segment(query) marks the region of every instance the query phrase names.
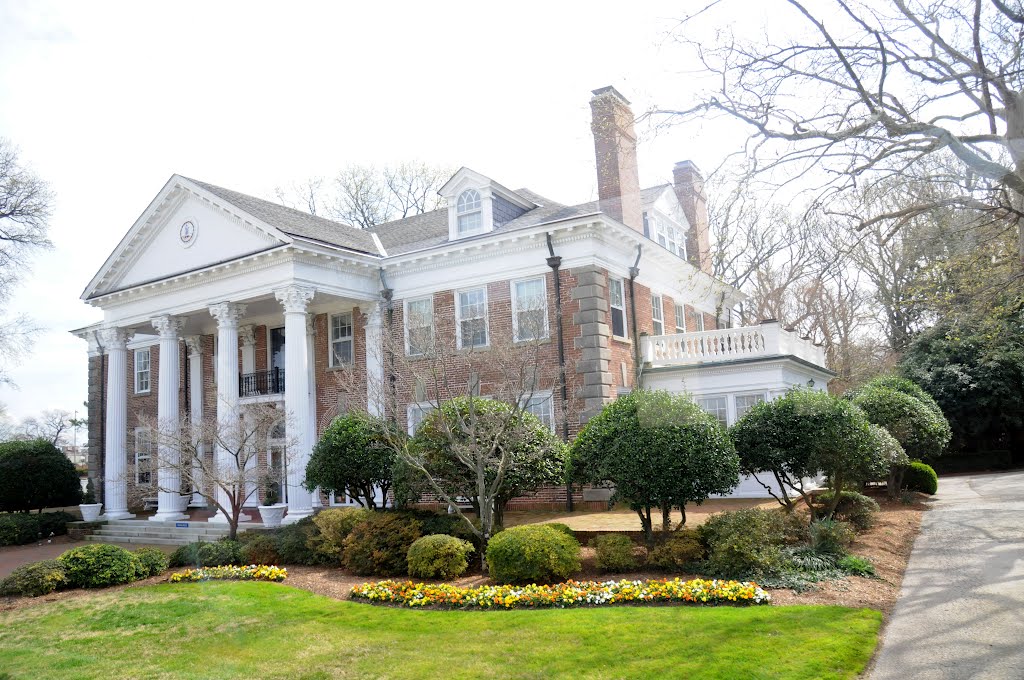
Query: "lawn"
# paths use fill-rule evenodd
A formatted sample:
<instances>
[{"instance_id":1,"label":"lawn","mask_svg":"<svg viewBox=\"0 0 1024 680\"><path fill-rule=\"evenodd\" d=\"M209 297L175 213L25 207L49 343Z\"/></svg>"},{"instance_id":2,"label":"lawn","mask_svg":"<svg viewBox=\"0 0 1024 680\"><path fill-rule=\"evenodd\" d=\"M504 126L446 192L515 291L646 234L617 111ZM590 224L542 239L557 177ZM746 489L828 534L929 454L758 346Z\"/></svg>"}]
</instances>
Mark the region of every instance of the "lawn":
<instances>
[{"instance_id":1,"label":"lawn","mask_svg":"<svg viewBox=\"0 0 1024 680\"><path fill-rule=\"evenodd\" d=\"M0 680L52 677L97 678L307 678L374 677L405 678L548 677L847 678L856 676L872 655L882 616L876 611L833 607L665 607L483 612L401 610L330 599L274 583L205 583L138 587L29 606L0 614Z\"/></svg>"}]
</instances>

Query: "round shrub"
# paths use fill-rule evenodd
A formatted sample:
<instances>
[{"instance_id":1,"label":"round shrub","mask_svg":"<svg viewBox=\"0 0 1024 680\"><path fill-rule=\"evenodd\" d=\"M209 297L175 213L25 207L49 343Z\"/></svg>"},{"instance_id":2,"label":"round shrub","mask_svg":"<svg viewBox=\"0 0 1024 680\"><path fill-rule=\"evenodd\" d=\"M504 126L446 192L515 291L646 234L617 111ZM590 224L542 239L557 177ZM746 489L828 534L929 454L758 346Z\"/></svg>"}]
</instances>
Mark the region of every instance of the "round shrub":
<instances>
[{"instance_id":1,"label":"round shrub","mask_svg":"<svg viewBox=\"0 0 1024 680\"><path fill-rule=\"evenodd\" d=\"M0 444L0 511L23 511L76 505L81 502L82 492L78 472L66 455L47 440L38 439L29 441L13 441Z\"/></svg>"},{"instance_id":2,"label":"round shrub","mask_svg":"<svg viewBox=\"0 0 1024 680\"><path fill-rule=\"evenodd\" d=\"M575 539L545 524L518 526L505 530L491 538L485 553L491 576L498 584L519 583L536 583L549 582L567 578L581 569L580 546Z\"/></svg>"},{"instance_id":3,"label":"round shrub","mask_svg":"<svg viewBox=\"0 0 1024 680\"><path fill-rule=\"evenodd\" d=\"M575 539L575 534L574 530L567 525L563 523L555 522L546 523L546 526L557 530Z\"/></svg>"},{"instance_id":4,"label":"round shrub","mask_svg":"<svg viewBox=\"0 0 1024 680\"><path fill-rule=\"evenodd\" d=\"M155 548L141 548L133 552L143 566L143 573L139 575L142 578L159 575L168 569L169 565L169 558L162 550Z\"/></svg>"},{"instance_id":5,"label":"round shrub","mask_svg":"<svg viewBox=\"0 0 1024 680\"><path fill-rule=\"evenodd\" d=\"M297 522L280 527L276 532L276 547L282 564L304 565L309 566L337 564L337 558L327 555L324 538L312 517L305 517Z\"/></svg>"},{"instance_id":6,"label":"round shrub","mask_svg":"<svg viewBox=\"0 0 1024 680\"><path fill-rule=\"evenodd\" d=\"M69 513L61 511L55 512L46 512L36 515L39 525L39 533L45 538L51 536L65 535L67 532L67 523L76 521L75 517Z\"/></svg>"},{"instance_id":7,"label":"round shrub","mask_svg":"<svg viewBox=\"0 0 1024 680\"><path fill-rule=\"evenodd\" d=\"M5 513L0 515L0 546L21 545L35 541L40 536L40 524L37 516L25 513Z\"/></svg>"},{"instance_id":8,"label":"round shrub","mask_svg":"<svg viewBox=\"0 0 1024 680\"><path fill-rule=\"evenodd\" d=\"M865 530L871 528L875 522L875 514L881 509L874 499L859 493L851 491L842 491L833 517L848 522L858 530ZM834 497L834 493L830 491L816 496L816 502L826 506L830 505Z\"/></svg>"},{"instance_id":9,"label":"round shrub","mask_svg":"<svg viewBox=\"0 0 1024 680\"><path fill-rule=\"evenodd\" d=\"M333 420L314 447L306 468L305 487L311 490L320 488L329 493L346 492L367 507L373 509L377 508L376 491L381 488L385 498L393 483L393 473L396 463L394 451L387 442L396 435L388 431L394 427L384 419L373 417L364 413L352 412L338 417Z\"/></svg>"},{"instance_id":10,"label":"round shrub","mask_svg":"<svg viewBox=\"0 0 1024 680\"><path fill-rule=\"evenodd\" d=\"M360 508L332 508L323 510L313 516L312 520L318 529L323 540L318 549L337 563L341 562L344 541L358 523L370 516L373 511Z\"/></svg>"},{"instance_id":11,"label":"round shrub","mask_svg":"<svg viewBox=\"0 0 1024 680\"><path fill-rule=\"evenodd\" d=\"M652 550L648 558L648 563L654 567L669 572L681 572L693 568L696 563L704 559L707 551L697 530L691 529L683 529L676 532L667 540Z\"/></svg>"},{"instance_id":12,"label":"round shrub","mask_svg":"<svg viewBox=\"0 0 1024 680\"><path fill-rule=\"evenodd\" d=\"M355 526L343 543L343 565L358 575L369 575L390 576L408 573L407 557L410 548L422 534L421 522L400 513L386 512L375 512Z\"/></svg>"},{"instance_id":13,"label":"round shrub","mask_svg":"<svg viewBox=\"0 0 1024 680\"><path fill-rule=\"evenodd\" d=\"M69 584L74 587L95 588L127 583L141 578L146 572L141 560L133 553L121 547L107 544L93 544L70 549L59 556L58 560L66 571Z\"/></svg>"},{"instance_id":14,"label":"round shrub","mask_svg":"<svg viewBox=\"0 0 1024 680\"><path fill-rule=\"evenodd\" d=\"M610 573L617 573L633 571L638 568L638 562L634 554L634 545L630 538L622 534L605 534L594 537L588 545L596 551L595 560L597 568L603 572Z\"/></svg>"},{"instance_id":15,"label":"round shrub","mask_svg":"<svg viewBox=\"0 0 1024 680\"><path fill-rule=\"evenodd\" d=\"M784 518L781 512L751 508L730 512L724 512L713 515L699 528L700 535L708 550L706 569L709 574L727 578L736 578L772 574L782 565L781 546L785 543L786 535Z\"/></svg>"},{"instance_id":16,"label":"round shrub","mask_svg":"<svg viewBox=\"0 0 1024 680\"><path fill-rule=\"evenodd\" d=\"M47 560L17 567L8 577L0 581L0 595L14 596L20 595L35 597L51 593L68 585L68 580L66 570L58 560Z\"/></svg>"},{"instance_id":17,"label":"round shrub","mask_svg":"<svg viewBox=\"0 0 1024 680\"><path fill-rule=\"evenodd\" d=\"M932 495L936 494L938 487L938 478L933 468L925 463L913 461L905 472L903 483L903 488L912 491L917 491Z\"/></svg>"},{"instance_id":18,"label":"round shrub","mask_svg":"<svg viewBox=\"0 0 1024 680\"><path fill-rule=\"evenodd\" d=\"M254 532L253 536L247 538L242 544L240 550L241 563L245 565L275 565L282 562L277 549L278 542L273 535Z\"/></svg>"},{"instance_id":19,"label":"round shrub","mask_svg":"<svg viewBox=\"0 0 1024 680\"><path fill-rule=\"evenodd\" d=\"M450 579L462 575L468 567L467 557L475 550L470 542L448 535L439 534L424 536L416 540L409 549L407 556L409 577Z\"/></svg>"},{"instance_id":20,"label":"round shrub","mask_svg":"<svg viewBox=\"0 0 1024 680\"><path fill-rule=\"evenodd\" d=\"M900 443L907 455L913 458L934 458L940 456L951 438L951 430L948 422L934 404L925 402L905 392L884 386L868 383L853 396L852 402L864 411L871 422L883 427Z\"/></svg>"},{"instance_id":21,"label":"round shrub","mask_svg":"<svg viewBox=\"0 0 1024 680\"><path fill-rule=\"evenodd\" d=\"M240 547L240 542L227 539L222 539L217 541L210 542L198 541L180 547L170 556L169 567L197 567L232 565L241 564Z\"/></svg>"},{"instance_id":22,"label":"round shrub","mask_svg":"<svg viewBox=\"0 0 1024 680\"><path fill-rule=\"evenodd\" d=\"M810 527L811 543L814 550L819 553L836 557L842 557L846 555L855 535L852 525L847 522L836 520L823 519L813 522Z\"/></svg>"}]
</instances>

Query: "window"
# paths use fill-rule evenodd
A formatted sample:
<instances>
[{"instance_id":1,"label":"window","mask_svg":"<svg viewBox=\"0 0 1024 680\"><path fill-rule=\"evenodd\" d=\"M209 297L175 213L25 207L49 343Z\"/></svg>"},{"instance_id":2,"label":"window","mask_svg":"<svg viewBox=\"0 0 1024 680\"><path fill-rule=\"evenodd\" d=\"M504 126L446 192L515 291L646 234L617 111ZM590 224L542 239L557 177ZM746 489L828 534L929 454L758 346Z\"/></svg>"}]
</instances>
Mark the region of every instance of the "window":
<instances>
[{"instance_id":1,"label":"window","mask_svg":"<svg viewBox=\"0 0 1024 680\"><path fill-rule=\"evenodd\" d=\"M652 335L664 335L663 306L662 297L659 295L652 295L651 299L652 303Z\"/></svg>"},{"instance_id":2,"label":"window","mask_svg":"<svg viewBox=\"0 0 1024 680\"><path fill-rule=\"evenodd\" d=\"M515 341L535 340L548 337L548 323L546 289L544 277L512 282L513 331Z\"/></svg>"},{"instance_id":3,"label":"window","mask_svg":"<svg viewBox=\"0 0 1024 680\"><path fill-rule=\"evenodd\" d=\"M457 231L458 235L463 235L473 233L482 229L482 218L481 199L479 194L476 190L470 189L463 192L458 198L456 209Z\"/></svg>"},{"instance_id":4,"label":"window","mask_svg":"<svg viewBox=\"0 0 1024 680\"><path fill-rule=\"evenodd\" d=\"M486 346L488 342L487 315L487 296L485 287L457 292L458 342L458 348Z\"/></svg>"},{"instance_id":5,"label":"window","mask_svg":"<svg viewBox=\"0 0 1024 680\"><path fill-rule=\"evenodd\" d=\"M682 258L686 258L685 238L680 230L670 225L663 220L649 214L648 221L650 238L672 253Z\"/></svg>"},{"instance_id":6,"label":"window","mask_svg":"<svg viewBox=\"0 0 1024 680\"><path fill-rule=\"evenodd\" d=\"M682 334L686 332L685 325L685 315L684 306L679 304L674 304L675 326L675 332L678 334Z\"/></svg>"},{"instance_id":7,"label":"window","mask_svg":"<svg viewBox=\"0 0 1024 680\"><path fill-rule=\"evenodd\" d=\"M626 338L626 323L624 289L624 285L621 279L609 278L609 303L611 311L612 332L613 336Z\"/></svg>"},{"instance_id":8,"label":"window","mask_svg":"<svg viewBox=\"0 0 1024 680\"><path fill-rule=\"evenodd\" d=\"M416 430L420 424L434 409L433 405L429 403L420 403L418 404L409 404L407 408L408 432L410 435L414 435Z\"/></svg>"},{"instance_id":9,"label":"window","mask_svg":"<svg viewBox=\"0 0 1024 680\"><path fill-rule=\"evenodd\" d=\"M693 325L697 332L704 332L704 322L703 313L697 310L693 310L691 314L693 321Z\"/></svg>"},{"instance_id":10,"label":"window","mask_svg":"<svg viewBox=\"0 0 1024 680\"><path fill-rule=\"evenodd\" d=\"M149 348L135 350L134 356L135 390L136 393L145 393L150 391L151 381L151 356Z\"/></svg>"},{"instance_id":11,"label":"window","mask_svg":"<svg viewBox=\"0 0 1024 680\"><path fill-rule=\"evenodd\" d=\"M331 316L330 342L331 346L331 366L341 366L353 363L353 319L351 311Z\"/></svg>"},{"instance_id":12,"label":"window","mask_svg":"<svg viewBox=\"0 0 1024 680\"><path fill-rule=\"evenodd\" d=\"M433 341L433 301L432 297L406 301L405 308L405 326L408 355L423 355L429 351Z\"/></svg>"},{"instance_id":13,"label":"window","mask_svg":"<svg viewBox=\"0 0 1024 680\"><path fill-rule=\"evenodd\" d=\"M536 416L545 426L554 431L555 423L553 412L553 400L550 393L543 393L534 395L527 400L523 410Z\"/></svg>"},{"instance_id":14,"label":"window","mask_svg":"<svg viewBox=\"0 0 1024 680\"><path fill-rule=\"evenodd\" d=\"M698 405L704 410L717 418L723 427L728 426L728 400L726 396L717 396L713 397L703 397L697 399Z\"/></svg>"},{"instance_id":15,"label":"window","mask_svg":"<svg viewBox=\"0 0 1024 680\"><path fill-rule=\"evenodd\" d=\"M135 452L134 456L135 464L135 482L137 486L149 486L152 482L152 462L155 449L152 434L147 428L141 427L135 429Z\"/></svg>"},{"instance_id":16,"label":"window","mask_svg":"<svg viewBox=\"0 0 1024 680\"><path fill-rule=\"evenodd\" d=\"M735 405L736 419L738 420L744 416L750 409L757 404L765 401L765 397L763 393L757 393L759 394L737 395L735 398Z\"/></svg>"}]
</instances>

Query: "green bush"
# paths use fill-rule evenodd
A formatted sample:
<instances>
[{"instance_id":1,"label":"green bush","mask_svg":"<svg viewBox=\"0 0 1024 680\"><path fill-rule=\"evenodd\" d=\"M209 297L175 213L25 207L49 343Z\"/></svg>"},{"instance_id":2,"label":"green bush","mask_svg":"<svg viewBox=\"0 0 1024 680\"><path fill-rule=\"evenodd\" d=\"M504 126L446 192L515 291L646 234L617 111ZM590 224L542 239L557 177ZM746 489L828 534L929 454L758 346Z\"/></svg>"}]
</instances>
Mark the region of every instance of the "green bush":
<instances>
[{"instance_id":1,"label":"green bush","mask_svg":"<svg viewBox=\"0 0 1024 680\"><path fill-rule=\"evenodd\" d=\"M369 575L390 576L408 573L407 557L410 547L422 534L422 523L402 513L388 512L376 512L357 524L348 535L343 544L343 562L346 568L359 575Z\"/></svg>"},{"instance_id":2,"label":"green bush","mask_svg":"<svg viewBox=\"0 0 1024 680\"><path fill-rule=\"evenodd\" d=\"M542 583L566 578L580 571L580 545L575 539L556 529L542 524L518 526L507 529L490 539L486 552L486 557L492 578L499 584L516 583Z\"/></svg>"},{"instance_id":3,"label":"green bush","mask_svg":"<svg viewBox=\"0 0 1024 680\"><path fill-rule=\"evenodd\" d=\"M280 527L276 532L276 547L282 564L313 566L324 565L337 565L338 561L325 552L325 540L318 527L314 522L312 517L305 517L297 522Z\"/></svg>"},{"instance_id":4,"label":"green bush","mask_svg":"<svg viewBox=\"0 0 1024 680\"><path fill-rule=\"evenodd\" d=\"M421 523L423 535L444 534L467 540L477 546L478 540L473 532L458 514L428 510L411 509L398 511L399 513L417 520Z\"/></svg>"},{"instance_id":5,"label":"green bush","mask_svg":"<svg viewBox=\"0 0 1024 680\"><path fill-rule=\"evenodd\" d=\"M376 509L376 493L379 488L386 497L393 484L394 470L396 463L394 449L387 443L398 434L392 431L395 427L385 419L370 416L364 413L352 412L339 416L333 420L314 447L306 468L304 484L310 490L320 488L329 493L346 492L368 508Z\"/></svg>"},{"instance_id":6,"label":"green bush","mask_svg":"<svg viewBox=\"0 0 1024 680\"><path fill-rule=\"evenodd\" d=\"M241 564L240 548L241 544L237 541L233 541L225 538L217 541L207 542L201 541L195 542L179 547L169 558L169 567L200 567L234 565Z\"/></svg>"},{"instance_id":7,"label":"green bush","mask_svg":"<svg viewBox=\"0 0 1024 680\"><path fill-rule=\"evenodd\" d=\"M546 523L546 526L557 530L575 539L575 534L574 530L567 525L563 523L555 522Z\"/></svg>"},{"instance_id":8,"label":"green bush","mask_svg":"<svg viewBox=\"0 0 1024 680\"><path fill-rule=\"evenodd\" d=\"M810 527L811 539L811 545L817 553L839 557L847 555L847 550L856 535L850 522L835 520L823 519L813 522Z\"/></svg>"},{"instance_id":9,"label":"green bush","mask_svg":"<svg viewBox=\"0 0 1024 680\"><path fill-rule=\"evenodd\" d=\"M77 470L64 453L47 440L38 439L29 441L13 441L0 444L0 511L14 512L76 505L81 502L82 494L80 479Z\"/></svg>"},{"instance_id":10,"label":"green bush","mask_svg":"<svg viewBox=\"0 0 1024 680\"><path fill-rule=\"evenodd\" d=\"M699 529L700 536L709 551L704 569L711 575L728 578L754 577L775 572L782 565L781 548L786 539L786 528L782 513L754 508L720 513L711 516Z\"/></svg>"},{"instance_id":11,"label":"green bush","mask_svg":"<svg viewBox=\"0 0 1024 680\"><path fill-rule=\"evenodd\" d=\"M323 539L319 549L324 555L329 557L336 563L341 563L344 541L356 525L368 517L373 511L360 508L332 508L323 510L313 516L312 520L318 529Z\"/></svg>"},{"instance_id":12,"label":"green bush","mask_svg":"<svg viewBox=\"0 0 1024 680\"><path fill-rule=\"evenodd\" d=\"M169 565L169 557L160 549L147 547L138 549L134 553L141 563L143 567L143 571L142 578L159 575L168 569Z\"/></svg>"},{"instance_id":13,"label":"green bush","mask_svg":"<svg viewBox=\"0 0 1024 680\"><path fill-rule=\"evenodd\" d=\"M67 522L77 521L74 516L66 512L60 511L54 512L45 512L35 516L39 523L39 533L45 538L50 536L65 535L67 532Z\"/></svg>"},{"instance_id":14,"label":"green bush","mask_svg":"<svg viewBox=\"0 0 1024 680\"><path fill-rule=\"evenodd\" d=\"M905 472L903 482L903 488L912 491L917 491L932 495L936 494L938 487L938 480L937 475L932 467L922 462L913 461Z\"/></svg>"},{"instance_id":15,"label":"green bush","mask_svg":"<svg viewBox=\"0 0 1024 680\"><path fill-rule=\"evenodd\" d=\"M146 569L141 561L135 554L121 547L107 544L91 544L70 549L59 556L58 560L66 570L68 582L72 587L95 588L131 582L143 577L146 573Z\"/></svg>"},{"instance_id":16,"label":"green bush","mask_svg":"<svg viewBox=\"0 0 1024 680\"><path fill-rule=\"evenodd\" d=\"M791 546L806 544L810 541L809 527L806 518L795 512L784 512L782 516L785 540L785 544Z\"/></svg>"},{"instance_id":17,"label":"green bush","mask_svg":"<svg viewBox=\"0 0 1024 680\"><path fill-rule=\"evenodd\" d=\"M39 537L40 527L38 516L25 513L5 513L0 515L0 546L21 545L33 542Z\"/></svg>"},{"instance_id":18,"label":"green bush","mask_svg":"<svg viewBox=\"0 0 1024 680\"><path fill-rule=\"evenodd\" d=\"M598 569L603 572L610 573L617 573L633 571L638 568L638 562L634 554L634 544L630 538L622 534L605 534L594 537L590 542L589 546L595 550L595 562Z\"/></svg>"},{"instance_id":19,"label":"green bush","mask_svg":"<svg viewBox=\"0 0 1024 680\"><path fill-rule=\"evenodd\" d=\"M650 551L647 563L654 567L668 572L677 573L692 569L699 562L705 558L707 551L698 531L693 529L683 529L676 532L667 540Z\"/></svg>"},{"instance_id":20,"label":"green bush","mask_svg":"<svg viewBox=\"0 0 1024 680\"><path fill-rule=\"evenodd\" d=\"M282 562L277 549L278 542L275 535L261 532L251 532L255 535L247 537L240 547L240 557L243 565L276 565Z\"/></svg>"},{"instance_id":21,"label":"green bush","mask_svg":"<svg viewBox=\"0 0 1024 680\"><path fill-rule=\"evenodd\" d=\"M871 528L875 521L875 514L881 509L874 499L853 491L842 491L835 512L835 518L851 523L858 530L865 530ZM830 491L816 496L816 503L826 506L830 504L834 498L834 493Z\"/></svg>"},{"instance_id":22,"label":"green bush","mask_svg":"<svg viewBox=\"0 0 1024 680\"><path fill-rule=\"evenodd\" d=\"M910 458L935 458L941 455L950 440L951 434L950 425L934 401L909 381L898 379L893 383L891 377L887 383L871 382L859 389L852 397L852 402L864 411L871 422L883 427L896 439ZM895 383L905 383L917 391L920 397L894 388Z\"/></svg>"},{"instance_id":23,"label":"green bush","mask_svg":"<svg viewBox=\"0 0 1024 680\"><path fill-rule=\"evenodd\" d=\"M854 575L868 577L872 577L876 575L875 568L871 562L865 558L849 555L842 558L838 563L839 568L848 573Z\"/></svg>"},{"instance_id":24,"label":"green bush","mask_svg":"<svg viewBox=\"0 0 1024 680\"><path fill-rule=\"evenodd\" d=\"M475 550L470 542L449 535L439 534L420 537L412 544L407 554L408 572L410 577L449 579L462 575L468 567L467 557Z\"/></svg>"},{"instance_id":25,"label":"green bush","mask_svg":"<svg viewBox=\"0 0 1024 680\"><path fill-rule=\"evenodd\" d=\"M7 577L0 582L0 595L14 596L19 595L35 597L51 593L68 585L67 573L63 565L57 560L48 560L19 566Z\"/></svg>"}]
</instances>

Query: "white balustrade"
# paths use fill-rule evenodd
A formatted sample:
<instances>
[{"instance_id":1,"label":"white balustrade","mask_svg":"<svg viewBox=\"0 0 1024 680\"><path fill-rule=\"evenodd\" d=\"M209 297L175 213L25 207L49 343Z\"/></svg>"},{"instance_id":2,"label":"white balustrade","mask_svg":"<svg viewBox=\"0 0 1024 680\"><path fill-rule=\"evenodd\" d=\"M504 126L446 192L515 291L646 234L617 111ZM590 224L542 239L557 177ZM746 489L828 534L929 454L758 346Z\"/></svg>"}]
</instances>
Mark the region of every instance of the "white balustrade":
<instances>
[{"instance_id":1,"label":"white balustrade","mask_svg":"<svg viewBox=\"0 0 1024 680\"><path fill-rule=\"evenodd\" d=\"M753 358L788 355L794 356L819 366L825 366L824 349L801 337L794 332L785 330L776 322L768 322L755 326L699 332L641 337L644 361L653 366L687 365Z\"/></svg>"}]
</instances>

